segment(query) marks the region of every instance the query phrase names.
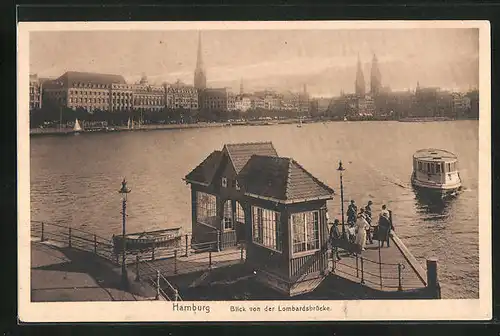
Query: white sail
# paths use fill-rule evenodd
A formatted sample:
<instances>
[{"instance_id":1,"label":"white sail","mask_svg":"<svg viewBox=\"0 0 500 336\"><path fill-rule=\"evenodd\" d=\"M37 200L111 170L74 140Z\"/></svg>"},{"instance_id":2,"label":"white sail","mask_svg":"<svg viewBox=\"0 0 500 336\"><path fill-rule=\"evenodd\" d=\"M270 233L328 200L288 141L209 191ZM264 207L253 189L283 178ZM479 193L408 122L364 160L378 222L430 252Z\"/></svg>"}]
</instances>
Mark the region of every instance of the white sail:
<instances>
[{"instance_id":1,"label":"white sail","mask_svg":"<svg viewBox=\"0 0 500 336\"><path fill-rule=\"evenodd\" d=\"M82 127L81 127L79 122L77 118L75 122L74 129L72 129L76 132L82 131Z\"/></svg>"},{"instance_id":2,"label":"white sail","mask_svg":"<svg viewBox=\"0 0 500 336\"><path fill-rule=\"evenodd\" d=\"M130 117L129 117L127 125L127 128L130 129L131 124Z\"/></svg>"}]
</instances>

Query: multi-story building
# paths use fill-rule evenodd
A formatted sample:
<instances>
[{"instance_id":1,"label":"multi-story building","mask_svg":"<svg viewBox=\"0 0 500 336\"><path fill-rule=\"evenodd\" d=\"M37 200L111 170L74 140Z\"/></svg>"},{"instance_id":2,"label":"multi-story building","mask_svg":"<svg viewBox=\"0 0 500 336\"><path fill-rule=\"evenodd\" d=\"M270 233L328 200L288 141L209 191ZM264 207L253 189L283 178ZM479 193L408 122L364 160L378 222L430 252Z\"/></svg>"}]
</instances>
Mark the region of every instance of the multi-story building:
<instances>
[{"instance_id":1,"label":"multi-story building","mask_svg":"<svg viewBox=\"0 0 500 336\"><path fill-rule=\"evenodd\" d=\"M151 85L148 83L147 79L144 75L138 84L133 84L133 101L132 105L134 110L151 111L159 111L165 109L165 90L163 86Z\"/></svg>"},{"instance_id":2,"label":"multi-story building","mask_svg":"<svg viewBox=\"0 0 500 336\"><path fill-rule=\"evenodd\" d=\"M165 84L165 104L167 108L172 109L176 109L197 110L199 104L198 90L192 86L189 86L179 81L175 82L177 83L171 84Z\"/></svg>"},{"instance_id":3,"label":"multi-story building","mask_svg":"<svg viewBox=\"0 0 500 336\"><path fill-rule=\"evenodd\" d=\"M201 109L209 110L214 111L226 111L235 109L235 98L234 94L230 92L227 88L208 88L200 91L200 105Z\"/></svg>"},{"instance_id":4,"label":"multi-story building","mask_svg":"<svg viewBox=\"0 0 500 336\"><path fill-rule=\"evenodd\" d=\"M75 109L82 108L90 112L97 109L104 110L110 110L110 101L112 94L112 84L126 84L125 79L121 75L102 74L82 72L68 71L57 79L45 82L43 90L45 100L57 105Z\"/></svg>"},{"instance_id":5,"label":"multi-story building","mask_svg":"<svg viewBox=\"0 0 500 336\"><path fill-rule=\"evenodd\" d=\"M298 106L299 114L303 116L305 116L309 115L310 109L310 99L309 95L307 91L306 85L304 85L303 90L302 92L298 94Z\"/></svg>"},{"instance_id":6,"label":"multi-story building","mask_svg":"<svg viewBox=\"0 0 500 336\"><path fill-rule=\"evenodd\" d=\"M248 95L242 94L235 96L235 109L240 111L244 112L252 108L252 101L250 96Z\"/></svg>"},{"instance_id":7,"label":"multi-story building","mask_svg":"<svg viewBox=\"0 0 500 336\"><path fill-rule=\"evenodd\" d=\"M112 83L110 93L110 111L127 111L133 109L133 102L134 86L130 84L116 83Z\"/></svg>"},{"instance_id":8,"label":"multi-story building","mask_svg":"<svg viewBox=\"0 0 500 336\"><path fill-rule=\"evenodd\" d=\"M30 110L34 109L38 109L42 107L42 86L41 82L36 74L30 74L29 77L29 87L30 97L29 102L30 106Z\"/></svg>"},{"instance_id":9,"label":"multi-story building","mask_svg":"<svg viewBox=\"0 0 500 336\"><path fill-rule=\"evenodd\" d=\"M251 108L254 109L265 109L266 107L266 103L264 98L254 95L251 99Z\"/></svg>"},{"instance_id":10,"label":"multi-story building","mask_svg":"<svg viewBox=\"0 0 500 336\"><path fill-rule=\"evenodd\" d=\"M358 99L358 114L361 116L373 116L375 112L375 105L374 100L371 96L367 95L365 97L359 98Z\"/></svg>"}]
</instances>

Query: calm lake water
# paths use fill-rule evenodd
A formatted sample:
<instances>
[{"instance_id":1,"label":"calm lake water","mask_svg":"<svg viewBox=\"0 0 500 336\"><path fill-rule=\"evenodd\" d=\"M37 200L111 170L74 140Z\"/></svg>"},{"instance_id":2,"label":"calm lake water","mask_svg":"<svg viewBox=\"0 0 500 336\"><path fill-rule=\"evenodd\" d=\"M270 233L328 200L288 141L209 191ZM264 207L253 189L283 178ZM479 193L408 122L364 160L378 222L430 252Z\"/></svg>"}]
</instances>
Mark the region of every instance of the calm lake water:
<instances>
[{"instance_id":1,"label":"calm lake water","mask_svg":"<svg viewBox=\"0 0 500 336\"><path fill-rule=\"evenodd\" d=\"M340 195L338 166L339 158L344 162L344 193L346 202L353 198L360 206L372 199L374 213L385 202L393 212L396 233L424 265L426 257L438 257L443 298L477 298L479 274L478 211L478 121L454 121L418 123L383 122L347 122L307 124L300 128L295 125L249 126L137 132L82 134L78 136L31 137L31 219L68 225L90 231L106 237L121 231L121 199L118 191L125 175L133 192L129 193L127 232L181 226L190 229L191 212L190 189L181 179L215 149L221 149L224 143L272 141L279 155L293 158L318 178L335 189ZM464 190L457 198L439 206L430 206L416 197L409 184L412 167L412 155L417 149L435 147L450 150L458 155ZM340 196L329 203L330 217L340 218Z\"/></svg>"}]
</instances>

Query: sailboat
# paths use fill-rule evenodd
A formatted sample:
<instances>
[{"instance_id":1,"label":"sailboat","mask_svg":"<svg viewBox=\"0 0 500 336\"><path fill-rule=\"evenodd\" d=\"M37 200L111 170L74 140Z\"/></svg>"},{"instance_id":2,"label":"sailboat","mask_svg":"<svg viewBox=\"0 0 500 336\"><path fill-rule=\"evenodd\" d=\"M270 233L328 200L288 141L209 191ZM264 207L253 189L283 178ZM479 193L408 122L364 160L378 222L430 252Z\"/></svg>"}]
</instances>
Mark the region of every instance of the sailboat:
<instances>
[{"instance_id":1,"label":"sailboat","mask_svg":"<svg viewBox=\"0 0 500 336\"><path fill-rule=\"evenodd\" d=\"M300 128L302 127L302 119L303 118L299 117L299 124L296 126Z\"/></svg>"},{"instance_id":2,"label":"sailboat","mask_svg":"<svg viewBox=\"0 0 500 336\"><path fill-rule=\"evenodd\" d=\"M77 118L75 121L75 122L73 130L73 133L76 135L81 134L79 133L83 131L83 129L80 124Z\"/></svg>"},{"instance_id":3,"label":"sailboat","mask_svg":"<svg viewBox=\"0 0 500 336\"><path fill-rule=\"evenodd\" d=\"M127 124L127 129L130 129L131 127L131 121L129 116Z\"/></svg>"}]
</instances>

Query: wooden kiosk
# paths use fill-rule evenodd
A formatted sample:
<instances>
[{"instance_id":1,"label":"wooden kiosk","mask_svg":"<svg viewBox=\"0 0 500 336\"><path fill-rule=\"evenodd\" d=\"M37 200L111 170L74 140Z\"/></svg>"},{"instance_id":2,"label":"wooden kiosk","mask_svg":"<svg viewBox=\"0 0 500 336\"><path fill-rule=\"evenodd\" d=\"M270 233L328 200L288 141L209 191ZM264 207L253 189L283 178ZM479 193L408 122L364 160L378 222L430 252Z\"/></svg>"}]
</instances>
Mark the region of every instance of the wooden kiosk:
<instances>
[{"instance_id":1,"label":"wooden kiosk","mask_svg":"<svg viewBox=\"0 0 500 336\"><path fill-rule=\"evenodd\" d=\"M327 241L328 235L326 216L326 202L332 199L334 191L307 171L298 163L290 158L279 157L272 143L267 142L259 143L227 144L219 151L214 151L201 163L185 177L185 182L191 184L192 196L192 222L193 244L201 246L217 241L218 248L224 249L244 242L246 246L246 264L255 271L257 280L289 296L301 294L314 290L325 277L328 267Z\"/></svg>"}]
</instances>

